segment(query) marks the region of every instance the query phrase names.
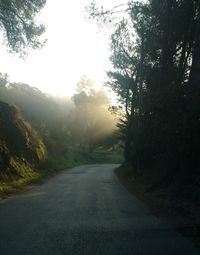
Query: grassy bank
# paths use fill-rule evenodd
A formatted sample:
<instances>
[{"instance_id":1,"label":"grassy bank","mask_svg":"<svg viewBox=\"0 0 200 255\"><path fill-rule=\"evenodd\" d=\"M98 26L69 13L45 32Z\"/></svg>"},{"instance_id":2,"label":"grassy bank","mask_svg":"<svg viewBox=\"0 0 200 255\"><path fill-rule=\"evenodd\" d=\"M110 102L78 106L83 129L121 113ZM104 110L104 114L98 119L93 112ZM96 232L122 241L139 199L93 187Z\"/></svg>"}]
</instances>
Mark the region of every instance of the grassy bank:
<instances>
[{"instance_id":1,"label":"grassy bank","mask_svg":"<svg viewBox=\"0 0 200 255\"><path fill-rule=\"evenodd\" d=\"M66 155L59 156L55 158L53 157L49 158L46 162L41 165L40 170L31 169L30 167L25 171L23 165L19 166L21 173L23 173L21 177L11 176L5 178L5 181L0 183L0 198L6 197L10 194L14 193L17 191L26 190L30 188L38 183L40 183L41 179L45 179L47 177L55 174L62 170L66 170L75 166L87 164L115 163L118 164L122 163L123 159L121 150L112 151L108 150L99 149L91 153L72 148Z\"/></svg>"}]
</instances>

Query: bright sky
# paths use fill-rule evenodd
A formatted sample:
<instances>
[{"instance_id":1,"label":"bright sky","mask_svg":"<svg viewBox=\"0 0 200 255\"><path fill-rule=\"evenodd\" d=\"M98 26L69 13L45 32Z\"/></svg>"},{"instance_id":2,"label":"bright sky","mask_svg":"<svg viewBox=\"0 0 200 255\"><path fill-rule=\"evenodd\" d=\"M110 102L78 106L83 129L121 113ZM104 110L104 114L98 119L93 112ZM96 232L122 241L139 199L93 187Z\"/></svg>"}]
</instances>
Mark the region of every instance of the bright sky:
<instances>
[{"instance_id":1,"label":"bright sky","mask_svg":"<svg viewBox=\"0 0 200 255\"><path fill-rule=\"evenodd\" d=\"M46 25L47 29L45 37L49 40L42 50L31 51L26 60L21 59L16 56L9 54L2 45L0 49L0 72L5 72L9 74L11 81L27 83L40 89L45 92L63 96L72 95L75 90L75 86L82 75L86 75L100 86L106 78L105 71L109 69L109 48L108 31L100 32L94 21L89 22L85 20L84 6L91 0L75 0L71 1L61 0L47 0L47 3L41 14L41 19ZM101 0L100 3L112 6L125 2L127 0Z\"/></svg>"}]
</instances>

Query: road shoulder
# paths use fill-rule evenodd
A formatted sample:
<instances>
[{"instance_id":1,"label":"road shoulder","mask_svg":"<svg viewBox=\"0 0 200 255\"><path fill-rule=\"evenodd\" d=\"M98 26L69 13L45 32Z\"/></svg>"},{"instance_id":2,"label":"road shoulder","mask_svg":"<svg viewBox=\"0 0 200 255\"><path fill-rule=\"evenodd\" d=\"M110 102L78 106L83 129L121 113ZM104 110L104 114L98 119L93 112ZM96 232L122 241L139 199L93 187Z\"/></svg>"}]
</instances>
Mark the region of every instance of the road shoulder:
<instances>
[{"instance_id":1,"label":"road shoulder","mask_svg":"<svg viewBox=\"0 0 200 255\"><path fill-rule=\"evenodd\" d=\"M131 193L144 203L150 209L153 214L162 219L166 222L174 226L177 230L180 233L192 241L196 247L200 250L200 229L193 220L185 215L183 215L178 211L171 207L168 200L164 199L160 196L159 192L153 191L155 192L147 192L147 186L136 179L132 176L125 176L123 167L115 168L115 173L118 178L125 187L127 191Z\"/></svg>"}]
</instances>

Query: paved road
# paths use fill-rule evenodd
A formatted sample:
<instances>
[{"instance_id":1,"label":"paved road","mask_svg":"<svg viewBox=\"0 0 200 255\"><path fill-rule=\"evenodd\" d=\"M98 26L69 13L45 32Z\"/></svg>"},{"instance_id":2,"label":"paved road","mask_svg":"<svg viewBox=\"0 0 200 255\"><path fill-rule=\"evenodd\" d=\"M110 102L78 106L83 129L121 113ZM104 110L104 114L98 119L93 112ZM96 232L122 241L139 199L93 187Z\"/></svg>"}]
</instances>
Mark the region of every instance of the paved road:
<instances>
[{"instance_id":1,"label":"paved road","mask_svg":"<svg viewBox=\"0 0 200 255\"><path fill-rule=\"evenodd\" d=\"M44 184L26 193L12 197L5 201L0 203L0 255L7 255L76 255L78 254L87 255L195 255L199 254L190 242L174 231L171 227L152 215L146 207L136 198L129 194L120 183L114 173L113 170L116 165L88 165L74 168L68 171L61 173Z\"/></svg>"}]
</instances>

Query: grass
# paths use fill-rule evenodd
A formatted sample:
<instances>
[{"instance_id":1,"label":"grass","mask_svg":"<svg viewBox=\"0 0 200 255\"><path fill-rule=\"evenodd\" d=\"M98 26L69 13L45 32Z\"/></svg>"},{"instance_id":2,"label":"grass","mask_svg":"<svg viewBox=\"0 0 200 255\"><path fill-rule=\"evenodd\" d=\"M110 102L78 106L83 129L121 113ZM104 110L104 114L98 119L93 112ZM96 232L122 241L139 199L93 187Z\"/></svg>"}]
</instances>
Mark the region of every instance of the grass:
<instances>
[{"instance_id":1,"label":"grass","mask_svg":"<svg viewBox=\"0 0 200 255\"><path fill-rule=\"evenodd\" d=\"M95 163L112 163L121 164L123 161L123 154L121 150L113 151L107 151L101 150L97 150L96 152L95 150L94 158Z\"/></svg>"},{"instance_id":2,"label":"grass","mask_svg":"<svg viewBox=\"0 0 200 255\"><path fill-rule=\"evenodd\" d=\"M121 164L123 161L123 154L121 150L116 150L114 151L102 149L98 149L93 152L94 153L88 153L90 152L80 150L76 148L72 148L66 155L59 157L56 159L50 159L45 167L46 169L47 167L48 171L54 171L52 172L58 171L75 166L85 164L98 164L111 163Z\"/></svg>"},{"instance_id":3,"label":"grass","mask_svg":"<svg viewBox=\"0 0 200 255\"><path fill-rule=\"evenodd\" d=\"M79 160L83 163L99 164L110 163L112 164L113 163L119 164L123 162L123 158L122 151L120 150L113 151L109 150L102 149L98 149L93 152L94 153L82 152L78 152L79 155ZM76 155L77 153L77 152L75 153Z\"/></svg>"},{"instance_id":4,"label":"grass","mask_svg":"<svg viewBox=\"0 0 200 255\"><path fill-rule=\"evenodd\" d=\"M15 158L11 158L11 164L16 170L20 178L10 178L9 181L0 182L0 198L6 196L11 193L18 191L16 190L24 189L24 187L28 186L34 182L43 178L54 174L60 171L69 169L75 166L87 164L95 164L114 163L119 164L123 162L122 150L111 151L111 150L100 149L96 150L92 153L86 152L87 151L82 151L76 148L72 148L66 155L63 155L56 158L52 157L47 161L41 165L41 169L37 170L33 169L30 164L23 159Z\"/></svg>"}]
</instances>

